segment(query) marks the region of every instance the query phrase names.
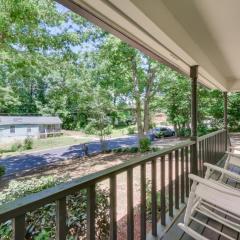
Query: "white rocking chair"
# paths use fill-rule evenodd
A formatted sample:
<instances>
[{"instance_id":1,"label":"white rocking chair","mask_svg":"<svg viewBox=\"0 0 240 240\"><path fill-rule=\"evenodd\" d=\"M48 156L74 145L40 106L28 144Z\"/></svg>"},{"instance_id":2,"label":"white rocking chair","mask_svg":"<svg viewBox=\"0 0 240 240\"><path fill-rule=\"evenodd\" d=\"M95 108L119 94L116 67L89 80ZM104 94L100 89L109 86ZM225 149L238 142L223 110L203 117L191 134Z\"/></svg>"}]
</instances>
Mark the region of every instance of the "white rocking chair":
<instances>
[{"instance_id":1,"label":"white rocking chair","mask_svg":"<svg viewBox=\"0 0 240 240\"><path fill-rule=\"evenodd\" d=\"M233 172L229 170L224 167L225 168L222 168L218 166L207 163L204 163L204 165L207 169L205 175L205 179L208 179L212 181L214 180L211 177L213 172L217 172L220 173L220 178L219 176L218 183L220 183L226 185L229 187L231 186L223 181L224 177L228 178L229 179L233 180L237 183L240 183L240 175L237 173ZM240 162L240 159L239 160Z\"/></svg>"},{"instance_id":2,"label":"white rocking chair","mask_svg":"<svg viewBox=\"0 0 240 240\"><path fill-rule=\"evenodd\" d=\"M196 213L200 213L240 233L240 194L240 190L231 188L215 181L208 179L204 179L194 175L190 174L189 178L193 180L193 181L184 219L184 223L179 223L178 226L188 234L192 237L197 240L207 240L207 238L203 236L199 233L194 230L190 224L192 220L204 227L208 228L217 233L227 238L227 239L234 240L231 236L229 236L225 233L221 232L208 224L197 218ZM223 214L229 217L229 218L223 217Z\"/></svg>"},{"instance_id":3,"label":"white rocking chair","mask_svg":"<svg viewBox=\"0 0 240 240\"><path fill-rule=\"evenodd\" d=\"M229 155L228 156L225 162L224 168L227 169L228 169L230 165L231 165L235 166L240 167L240 154L238 154L230 152L225 152Z\"/></svg>"}]
</instances>

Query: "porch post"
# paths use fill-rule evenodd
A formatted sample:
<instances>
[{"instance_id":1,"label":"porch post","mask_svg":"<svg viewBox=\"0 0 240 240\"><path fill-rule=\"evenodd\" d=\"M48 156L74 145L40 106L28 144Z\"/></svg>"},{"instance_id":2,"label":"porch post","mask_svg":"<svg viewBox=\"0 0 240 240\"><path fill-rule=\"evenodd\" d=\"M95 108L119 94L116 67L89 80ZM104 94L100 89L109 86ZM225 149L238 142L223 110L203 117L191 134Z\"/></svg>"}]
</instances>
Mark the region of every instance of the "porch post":
<instances>
[{"instance_id":1,"label":"porch post","mask_svg":"<svg viewBox=\"0 0 240 240\"><path fill-rule=\"evenodd\" d=\"M228 115L227 117L228 105L227 107L228 103L228 97L227 92L223 92L224 102L224 129L226 130L225 139L225 149L227 152L228 140Z\"/></svg>"},{"instance_id":2,"label":"porch post","mask_svg":"<svg viewBox=\"0 0 240 240\"><path fill-rule=\"evenodd\" d=\"M198 175L198 164L197 157L198 159L197 152L197 85L198 71L198 67L196 64L195 66L191 66L190 70L191 84L192 89L191 90L191 134L191 140L195 141L196 142L193 146L192 144L191 153L191 173Z\"/></svg>"}]
</instances>

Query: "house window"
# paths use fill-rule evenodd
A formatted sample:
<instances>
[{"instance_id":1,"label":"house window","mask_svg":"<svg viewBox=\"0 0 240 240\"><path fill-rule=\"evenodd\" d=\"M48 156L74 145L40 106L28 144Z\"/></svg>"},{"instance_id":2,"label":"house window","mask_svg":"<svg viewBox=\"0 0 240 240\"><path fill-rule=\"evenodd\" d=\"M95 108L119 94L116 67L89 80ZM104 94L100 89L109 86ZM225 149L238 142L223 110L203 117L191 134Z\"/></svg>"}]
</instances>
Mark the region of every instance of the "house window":
<instances>
[{"instance_id":1,"label":"house window","mask_svg":"<svg viewBox=\"0 0 240 240\"><path fill-rule=\"evenodd\" d=\"M31 133L31 127L27 127L27 133Z\"/></svg>"},{"instance_id":2,"label":"house window","mask_svg":"<svg viewBox=\"0 0 240 240\"><path fill-rule=\"evenodd\" d=\"M15 127L16 126L12 125L10 127L10 133L15 133Z\"/></svg>"}]
</instances>

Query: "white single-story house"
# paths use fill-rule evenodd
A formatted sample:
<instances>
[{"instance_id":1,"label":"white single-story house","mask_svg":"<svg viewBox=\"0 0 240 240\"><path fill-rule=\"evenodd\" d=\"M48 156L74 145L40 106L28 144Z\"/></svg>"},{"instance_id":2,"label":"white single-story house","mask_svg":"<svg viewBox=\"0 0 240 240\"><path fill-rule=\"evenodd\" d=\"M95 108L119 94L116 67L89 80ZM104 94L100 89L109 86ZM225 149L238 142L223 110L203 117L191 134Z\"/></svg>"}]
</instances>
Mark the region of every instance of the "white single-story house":
<instances>
[{"instance_id":1,"label":"white single-story house","mask_svg":"<svg viewBox=\"0 0 240 240\"><path fill-rule=\"evenodd\" d=\"M59 117L45 116L0 116L0 142L11 142L17 140L22 140L26 138L27 137L31 137L35 138L46 137L50 135L61 133L61 126L62 122L60 118Z\"/></svg>"}]
</instances>

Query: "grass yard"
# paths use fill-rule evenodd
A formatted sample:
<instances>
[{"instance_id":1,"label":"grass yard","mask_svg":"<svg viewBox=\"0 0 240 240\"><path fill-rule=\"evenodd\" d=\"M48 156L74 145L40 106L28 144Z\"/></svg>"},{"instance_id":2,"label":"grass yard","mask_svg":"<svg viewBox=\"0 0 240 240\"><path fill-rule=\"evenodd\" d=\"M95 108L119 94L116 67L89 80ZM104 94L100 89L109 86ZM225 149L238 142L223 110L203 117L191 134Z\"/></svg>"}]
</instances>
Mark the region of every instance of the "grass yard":
<instances>
[{"instance_id":1,"label":"grass yard","mask_svg":"<svg viewBox=\"0 0 240 240\"><path fill-rule=\"evenodd\" d=\"M33 139L33 142L32 149L28 150L25 150L21 147L17 149L13 150L15 145L23 144L23 141L18 141L6 144L4 144L0 145L0 153L2 149L3 150L1 154L2 156L11 155L16 155L20 153L27 153L40 150L50 149L64 146L75 145L88 142L94 141L99 139L98 136L90 135L83 133L85 132L79 131L75 131L63 130L63 136L45 138L43 139ZM120 127L114 128L111 135L107 136L108 140L110 138L115 138L123 136L128 134L128 130L129 126L124 126L125 127ZM130 126L132 128L135 126Z\"/></svg>"},{"instance_id":2,"label":"grass yard","mask_svg":"<svg viewBox=\"0 0 240 240\"><path fill-rule=\"evenodd\" d=\"M79 138L68 136L62 136L58 137L53 137L45 139L35 139L33 142L33 149L37 150L49 148L64 146L70 145L74 145L83 143L88 142L94 140L92 137L85 137Z\"/></svg>"},{"instance_id":3,"label":"grass yard","mask_svg":"<svg viewBox=\"0 0 240 240\"><path fill-rule=\"evenodd\" d=\"M136 127L135 125L131 125L129 126L117 127L113 128L113 130L110 136L116 138L114 137L119 137L124 135L128 135L129 134L128 129L128 128L132 128Z\"/></svg>"},{"instance_id":4,"label":"grass yard","mask_svg":"<svg viewBox=\"0 0 240 240\"><path fill-rule=\"evenodd\" d=\"M72 136L61 136L57 137L52 137L44 139L33 139L33 145L31 150L22 150L20 149L16 151L11 151L11 148L13 144L20 143L19 141L14 143L10 143L7 145L2 145L0 146L0 150L2 149L8 152L2 153L2 156L7 155L13 155L21 153L25 153L35 151L47 149L50 149L63 146L74 145L83 143L95 140L95 138L91 136L84 136L80 137Z\"/></svg>"}]
</instances>

